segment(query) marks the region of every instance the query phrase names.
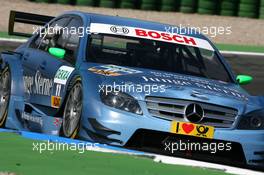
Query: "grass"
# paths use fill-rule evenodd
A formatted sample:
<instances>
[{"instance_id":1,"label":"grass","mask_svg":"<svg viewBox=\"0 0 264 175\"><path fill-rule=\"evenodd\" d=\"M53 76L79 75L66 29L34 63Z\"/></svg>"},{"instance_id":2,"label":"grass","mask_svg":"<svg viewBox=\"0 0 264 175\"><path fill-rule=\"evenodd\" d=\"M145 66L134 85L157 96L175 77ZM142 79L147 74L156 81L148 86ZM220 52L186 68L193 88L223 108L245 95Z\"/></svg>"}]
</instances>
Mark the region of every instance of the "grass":
<instances>
[{"instance_id":1,"label":"grass","mask_svg":"<svg viewBox=\"0 0 264 175\"><path fill-rule=\"evenodd\" d=\"M236 51L251 52L255 52L264 53L264 46L256 46L240 45L224 44L216 44L216 45L219 50L232 51Z\"/></svg>"},{"instance_id":2,"label":"grass","mask_svg":"<svg viewBox=\"0 0 264 175\"><path fill-rule=\"evenodd\" d=\"M136 174L145 175L164 175L162 174L171 175L179 174L212 175L224 175L224 172L213 170L183 166L169 165L155 162L151 159L133 156L99 152L87 151L82 154L78 153L78 151L53 151L55 152L46 151L40 154L38 151L33 151L33 140L25 139L18 135L9 133L0 133L0 154L2 158L0 160L0 172L13 172L22 175L36 175L34 174L43 175L41 174L71 175L75 174L82 175L92 174L101 175L138 175Z\"/></svg>"},{"instance_id":3,"label":"grass","mask_svg":"<svg viewBox=\"0 0 264 175\"><path fill-rule=\"evenodd\" d=\"M0 30L0 38L10 38L21 39L25 39L25 37L15 36L11 36L7 34L9 33L5 32L1 32Z\"/></svg>"}]
</instances>

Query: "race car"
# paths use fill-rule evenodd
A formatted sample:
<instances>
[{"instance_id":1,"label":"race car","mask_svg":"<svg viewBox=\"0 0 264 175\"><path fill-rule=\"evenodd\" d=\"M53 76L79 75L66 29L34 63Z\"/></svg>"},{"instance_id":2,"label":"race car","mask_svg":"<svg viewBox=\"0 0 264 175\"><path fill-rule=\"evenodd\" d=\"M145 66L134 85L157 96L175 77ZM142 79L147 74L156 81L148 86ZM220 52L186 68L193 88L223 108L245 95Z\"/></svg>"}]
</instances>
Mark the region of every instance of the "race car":
<instances>
[{"instance_id":1,"label":"race car","mask_svg":"<svg viewBox=\"0 0 264 175\"><path fill-rule=\"evenodd\" d=\"M81 12L68 12L57 17L46 16L14 11L10 11L9 34L21 36L30 36L29 40L13 51L2 52L0 62L1 73L0 84L0 126L10 129L35 132L85 140L151 152L185 157L193 159L228 162L237 165L264 168L264 98L250 95L240 86L251 83L253 77L246 75L235 75L219 51L207 37L193 30L185 30L171 25L126 18ZM33 35L28 33L14 30L16 23L23 23L38 26Z\"/></svg>"}]
</instances>

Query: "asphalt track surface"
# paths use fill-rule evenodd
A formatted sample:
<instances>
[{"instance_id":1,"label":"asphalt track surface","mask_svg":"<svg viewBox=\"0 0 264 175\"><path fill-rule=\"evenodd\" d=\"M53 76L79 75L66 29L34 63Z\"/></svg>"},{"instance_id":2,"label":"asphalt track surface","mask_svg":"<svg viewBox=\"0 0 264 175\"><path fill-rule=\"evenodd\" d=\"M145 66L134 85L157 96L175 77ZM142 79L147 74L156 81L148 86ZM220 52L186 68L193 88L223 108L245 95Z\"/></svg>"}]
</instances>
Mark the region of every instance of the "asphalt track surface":
<instances>
[{"instance_id":1,"label":"asphalt track surface","mask_svg":"<svg viewBox=\"0 0 264 175\"><path fill-rule=\"evenodd\" d=\"M253 95L262 95L264 94L263 90L264 86L264 74L263 70L264 62L264 58L262 55L258 56L246 55L239 55L240 53L236 54L224 53L225 57L230 64L233 70L237 74L244 74L253 75L254 79L253 83L243 87L247 90ZM194 166L210 168L214 168L222 170L228 170L225 172L234 173L239 170L240 174L259 174L259 172L252 171L248 172L247 170L216 164L212 164L204 162L187 160L183 159L177 160L178 159L173 157L171 161L170 158L154 155L149 154L142 152L134 151L106 145L100 144L99 146L99 150L105 152L123 153L128 154L144 156L152 157L155 161L162 162L170 164L175 164L175 160L179 166L179 162L184 162L189 165ZM55 140L59 142L69 143L73 141L68 139L63 138L44 135L26 132L19 133L24 137L33 139L38 140L48 140L53 141ZM0 52L6 50L12 50L17 47L18 43L11 41L3 41L0 44ZM15 132L17 131L4 130L0 130L0 132ZM80 142L79 140L74 142Z\"/></svg>"},{"instance_id":2,"label":"asphalt track surface","mask_svg":"<svg viewBox=\"0 0 264 175\"><path fill-rule=\"evenodd\" d=\"M264 20L246 18L223 16L210 15L188 14L173 12L148 11L129 9L103 8L84 6L76 6L59 4L51 3L53 4L31 2L30 0L1 0L0 13L0 31L8 31L8 22L10 10L14 10L19 11L46 15L57 16L67 11L80 11L92 13L103 14L115 16L117 15L119 16L140 19L168 24L175 26L198 27L198 31L202 28L201 32L205 34L209 37L211 36L211 40L215 43L246 45L264 45L264 37L263 32ZM15 26L17 31L24 31L28 32L32 30L30 30L23 24L19 25L19 24ZM231 31L231 33L228 32L228 27Z\"/></svg>"}]
</instances>

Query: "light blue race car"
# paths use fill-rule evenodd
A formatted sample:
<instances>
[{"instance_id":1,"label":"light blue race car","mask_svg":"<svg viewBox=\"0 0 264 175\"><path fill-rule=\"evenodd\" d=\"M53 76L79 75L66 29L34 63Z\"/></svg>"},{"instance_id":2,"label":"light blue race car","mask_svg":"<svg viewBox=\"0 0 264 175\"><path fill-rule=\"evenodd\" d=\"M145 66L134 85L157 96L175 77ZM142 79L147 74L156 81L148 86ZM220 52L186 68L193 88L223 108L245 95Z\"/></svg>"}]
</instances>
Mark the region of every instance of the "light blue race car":
<instances>
[{"instance_id":1,"label":"light blue race car","mask_svg":"<svg viewBox=\"0 0 264 175\"><path fill-rule=\"evenodd\" d=\"M240 86L252 82L252 77L244 75L235 76L226 62L215 46L204 36L192 30L183 31L179 28L169 25L119 17L79 12L69 12L57 17L47 16L11 11L9 25L9 34L24 36L31 36L26 33L14 31L15 23L23 23L38 26L29 40L14 51L2 52L0 59L1 76L0 81L0 126L12 129L36 132L74 138L174 156L181 156L193 159L206 160L256 168L264 168L264 97L251 96Z\"/></svg>"}]
</instances>

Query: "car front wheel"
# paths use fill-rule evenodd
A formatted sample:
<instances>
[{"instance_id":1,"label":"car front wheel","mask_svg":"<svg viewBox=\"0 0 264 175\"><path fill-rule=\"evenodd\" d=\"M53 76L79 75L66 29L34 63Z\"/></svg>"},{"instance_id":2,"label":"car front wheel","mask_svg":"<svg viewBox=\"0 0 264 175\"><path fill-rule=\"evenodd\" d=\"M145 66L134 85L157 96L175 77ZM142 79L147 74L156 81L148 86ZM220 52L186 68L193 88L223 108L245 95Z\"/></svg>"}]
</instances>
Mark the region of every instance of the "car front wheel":
<instances>
[{"instance_id":1,"label":"car front wheel","mask_svg":"<svg viewBox=\"0 0 264 175\"><path fill-rule=\"evenodd\" d=\"M10 73L8 68L6 68L1 72L0 77L0 127L4 127L8 112L9 101L10 97L11 87L11 78Z\"/></svg>"},{"instance_id":2,"label":"car front wheel","mask_svg":"<svg viewBox=\"0 0 264 175\"><path fill-rule=\"evenodd\" d=\"M64 110L62 128L63 136L70 138L75 138L77 137L80 125L80 119L82 111L82 95L83 97L82 90L82 85L80 79L76 79L75 82L68 95L67 98Z\"/></svg>"}]
</instances>

